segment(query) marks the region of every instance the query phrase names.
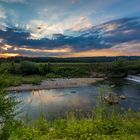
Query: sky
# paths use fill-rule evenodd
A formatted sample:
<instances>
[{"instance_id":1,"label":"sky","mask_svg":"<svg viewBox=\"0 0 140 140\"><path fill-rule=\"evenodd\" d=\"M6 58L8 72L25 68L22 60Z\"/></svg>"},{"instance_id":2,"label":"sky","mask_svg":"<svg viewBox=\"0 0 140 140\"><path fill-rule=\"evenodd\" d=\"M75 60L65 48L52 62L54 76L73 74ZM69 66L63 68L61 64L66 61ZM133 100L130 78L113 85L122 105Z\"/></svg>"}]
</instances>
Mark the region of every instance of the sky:
<instances>
[{"instance_id":1,"label":"sky","mask_svg":"<svg viewBox=\"0 0 140 140\"><path fill-rule=\"evenodd\" d=\"M140 33L138 32L140 29L140 0L83 0L0 0L0 57L21 56L25 56L36 57L40 56L65 57L105 56L118 56L123 55L127 56L134 55L140 56Z\"/></svg>"}]
</instances>

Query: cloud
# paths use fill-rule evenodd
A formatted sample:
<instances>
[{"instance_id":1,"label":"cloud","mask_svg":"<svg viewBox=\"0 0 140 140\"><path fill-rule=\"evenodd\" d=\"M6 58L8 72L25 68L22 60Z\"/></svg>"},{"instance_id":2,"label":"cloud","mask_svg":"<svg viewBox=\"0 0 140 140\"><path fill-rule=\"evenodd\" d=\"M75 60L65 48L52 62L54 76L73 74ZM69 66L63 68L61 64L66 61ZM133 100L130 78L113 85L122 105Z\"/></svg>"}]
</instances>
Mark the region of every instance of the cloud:
<instances>
[{"instance_id":1,"label":"cloud","mask_svg":"<svg viewBox=\"0 0 140 140\"><path fill-rule=\"evenodd\" d=\"M9 3L18 3L23 4L27 3L27 0L1 0L2 2Z\"/></svg>"},{"instance_id":2,"label":"cloud","mask_svg":"<svg viewBox=\"0 0 140 140\"><path fill-rule=\"evenodd\" d=\"M31 20L27 26L26 25L27 31L28 29L31 33L31 34L30 38L33 39L39 39L47 37L50 38L52 37L52 34L61 33L63 33L63 31L61 27L62 26L58 24L54 24L50 25L45 22L41 20Z\"/></svg>"},{"instance_id":3,"label":"cloud","mask_svg":"<svg viewBox=\"0 0 140 140\"><path fill-rule=\"evenodd\" d=\"M116 30L119 26L119 24L114 23L112 24L108 24L104 26L104 28L106 32L110 32Z\"/></svg>"},{"instance_id":4,"label":"cloud","mask_svg":"<svg viewBox=\"0 0 140 140\"><path fill-rule=\"evenodd\" d=\"M100 50L94 49L90 49L92 50L85 51L75 52L62 55L59 55L59 57L90 57L105 56L122 56L125 54L115 51L116 50L104 49L98 49Z\"/></svg>"},{"instance_id":5,"label":"cloud","mask_svg":"<svg viewBox=\"0 0 140 140\"><path fill-rule=\"evenodd\" d=\"M0 56L6 57L6 54L8 58L10 56L15 56L13 55L18 56L20 55L25 56L49 56L49 55L53 56L57 56L59 54L64 54L69 53L73 51L71 47L66 45L67 46L63 46L58 48L47 49L47 47L42 48L38 49L40 48L32 48L28 46L14 46L6 44L2 44L1 42L0 49Z\"/></svg>"},{"instance_id":6,"label":"cloud","mask_svg":"<svg viewBox=\"0 0 140 140\"><path fill-rule=\"evenodd\" d=\"M35 49L24 46L22 47L14 47L14 51L20 51L18 50L23 51L28 51L29 53L29 51L33 53L44 53L42 54L47 53L65 53L73 51L72 50L72 49L66 46L67 47L64 47L56 49Z\"/></svg>"},{"instance_id":7,"label":"cloud","mask_svg":"<svg viewBox=\"0 0 140 140\"><path fill-rule=\"evenodd\" d=\"M1 49L7 51L12 48L14 48L12 46L5 44L5 45L1 47Z\"/></svg>"},{"instance_id":8,"label":"cloud","mask_svg":"<svg viewBox=\"0 0 140 140\"><path fill-rule=\"evenodd\" d=\"M5 9L0 6L0 19L5 19L3 20L7 19L6 13Z\"/></svg>"},{"instance_id":9,"label":"cloud","mask_svg":"<svg viewBox=\"0 0 140 140\"><path fill-rule=\"evenodd\" d=\"M20 56L20 54L14 53L0 53L0 57L3 58L13 57Z\"/></svg>"},{"instance_id":10,"label":"cloud","mask_svg":"<svg viewBox=\"0 0 140 140\"><path fill-rule=\"evenodd\" d=\"M75 19L70 23L72 23L70 28L68 29L71 30L75 31L84 30L93 26L93 25L90 20L86 17L85 16L81 16L81 17Z\"/></svg>"},{"instance_id":11,"label":"cloud","mask_svg":"<svg viewBox=\"0 0 140 140\"><path fill-rule=\"evenodd\" d=\"M51 38L53 34L58 34L58 33L62 34L67 30L75 31L84 30L89 28L93 26L89 19L86 17L82 16L80 17L71 19L69 22L67 21L62 23L62 22L57 23L53 24L49 24L46 22L42 20L32 20L26 25L26 29L30 31L31 33L31 37L29 38L34 39L39 39L47 37L47 38ZM68 25L67 23L68 22Z\"/></svg>"},{"instance_id":12,"label":"cloud","mask_svg":"<svg viewBox=\"0 0 140 140\"><path fill-rule=\"evenodd\" d=\"M6 44L1 43L4 42L3 39L0 39L1 41L0 41L0 57L8 58L7 57L15 57L15 56L19 56L21 54L17 53L12 50L13 46ZM12 51L11 51L12 50Z\"/></svg>"},{"instance_id":13,"label":"cloud","mask_svg":"<svg viewBox=\"0 0 140 140\"><path fill-rule=\"evenodd\" d=\"M58 56L63 57L94 56L109 56L132 55L140 55L140 20L136 20L135 18L129 18L127 19L121 19L105 23L99 26L95 26L89 29L82 31L79 36L69 36L62 34L57 34L58 28L62 29L62 24L55 24L50 25L45 22L41 20L33 20L28 25L26 30L13 28L9 28L5 31L0 31L0 42L3 53L15 53L23 55L34 56ZM73 27L76 22L71 25L66 25L63 29L68 29ZM87 19L84 17L79 17L77 20L78 22ZM46 36L51 36L49 35L53 33L57 33L50 39L46 38ZM104 32L106 26L109 28L108 32ZM111 34L111 36L107 36L107 34ZM72 19L75 20L77 19Z\"/></svg>"},{"instance_id":14,"label":"cloud","mask_svg":"<svg viewBox=\"0 0 140 140\"><path fill-rule=\"evenodd\" d=\"M140 53L140 41L129 41L131 42L121 43L116 45L111 48L111 50L118 51L121 53L123 53L129 56L130 55L131 56L132 55L136 56L134 55L138 55L139 57Z\"/></svg>"},{"instance_id":15,"label":"cloud","mask_svg":"<svg viewBox=\"0 0 140 140\"><path fill-rule=\"evenodd\" d=\"M2 22L0 22L0 30L5 31L6 31L7 25L6 23Z\"/></svg>"},{"instance_id":16,"label":"cloud","mask_svg":"<svg viewBox=\"0 0 140 140\"><path fill-rule=\"evenodd\" d=\"M66 53L68 54L59 55L59 57L88 57L103 56L140 56L140 40L139 42L131 41L133 42L122 43L114 46L110 48L104 49L93 49L86 51L74 52Z\"/></svg>"},{"instance_id":17,"label":"cloud","mask_svg":"<svg viewBox=\"0 0 140 140\"><path fill-rule=\"evenodd\" d=\"M6 30L7 24L6 23L7 19L6 10L2 7L0 5L0 29L4 31Z\"/></svg>"}]
</instances>

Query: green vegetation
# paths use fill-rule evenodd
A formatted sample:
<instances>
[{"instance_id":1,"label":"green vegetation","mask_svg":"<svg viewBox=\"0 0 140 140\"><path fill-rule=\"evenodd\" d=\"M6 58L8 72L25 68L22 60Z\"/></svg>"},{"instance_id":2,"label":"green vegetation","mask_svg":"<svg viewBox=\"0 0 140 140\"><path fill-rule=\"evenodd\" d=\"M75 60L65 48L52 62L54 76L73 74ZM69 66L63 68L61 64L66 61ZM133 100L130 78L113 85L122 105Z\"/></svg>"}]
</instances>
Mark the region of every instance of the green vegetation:
<instances>
[{"instance_id":1,"label":"green vegetation","mask_svg":"<svg viewBox=\"0 0 140 140\"><path fill-rule=\"evenodd\" d=\"M8 87L11 86L17 86L23 84L36 84L34 85L40 84L41 80L42 82L43 77L37 76L39 75L29 76L25 76L25 77L20 75L16 75L6 74L1 74L0 79L0 86Z\"/></svg>"},{"instance_id":2,"label":"green vegetation","mask_svg":"<svg viewBox=\"0 0 140 140\"><path fill-rule=\"evenodd\" d=\"M7 140L10 136L9 125L11 128L14 121L15 123L15 118L14 120L15 116L19 113L16 110L17 106L15 106L21 102L17 102L15 97L13 96L7 96L6 92L1 88L0 93L0 140Z\"/></svg>"},{"instance_id":3,"label":"green vegetation","mask_svg":"<svg viewBox=\"0 0 140 140\"><path fill-rule=\"evenodd\" d=\"M6 86L14 86L22 84L38 84L43 80L49 78L65 78L94 77L106 77L110 78L114 77L117 78L121 78L126 76L129 74L139 74L140 72L140 61L130 61L122 60L123 59L116 61L112 62L100 63L36 63L27 61L23 61L18 63L13 62L13 61L6 63L1 63L0 66L0 84L2 84Z\"/></svg>"},{"instance_id":4,"label":"green vegetation","mask_svg":"<svg viewBox=\"0 0 140 140\"><path fill-rule=\"evenodd\" d=\"M85 118L77 119L72 112L69 117L66 119L61 119L50 122L46 120L43 118L41 118L35 122L31 125L26 124L24 123L20 123L14 124L14 129L10 127L11 133L9 139L12 140L55 140L59 139L64 140L94 140L139 140L140 134L140 113L131 113L131 115L128 114L123 116L116 114L115 113L110 115L109 116L105 115L105 110L103 113L103 110L98 110L97 112L96 110L96 115L91 118Z\"/></svg>"},{"instance_id":5,"label":"green vegetation","mask_svg":"<svg viewBox=\"0 0 140 140\"><path fill-rule=\"evenodd\" d=\"M6 94L3 92L1 92L0 101L0 120L2 120L1 126L0 129L0 139L3 140L59 140L57 139L66 140L139 140L140 136L140 112L135 113L130 110L126 112L126 111L122 110L119 114L116 110L114 105L110 110L103 100L104 93L104 89L101 89L100 94L101 92L100 100L99 100L97 108L93 110L92 114L87 117L82 116L78 117L77 117L76 113L72 112L68 114L66 118L51 121L47 121L43 116L35 122L31 122L25 121L27 122L19 121L14 119L15 113L16 101L15 99L10 97L6 97Z\"/></svg>"},{"instance_id":6,"label":"green vegetation","mask_svg":"<svg viewBox=\"0 0 140 140\"><path fill-rule=\"evenodd\" d=\"M104 63L37 63L25 61L18 63L13 62L3 63L0 64L0 120L0 140L59 140L57 139L66 140L139 140L140 136L140 112L125 111L117 112L114 106L110 110L103 100L104 93L104 89L100 89L101 97L99 101L99 106L93 110L92 114L88 115L88 117L83 116L77 117L76 113L71 112L66 118L52 121L47 121L43 116L38 120L34 122L28 122L20 121L16 119L17 111L17 105L20 102L17 102L15 97L8 96L3 88L11 86L21 85L22 83L27 84L39 84L43 79L52 78L56 78L65 77L69 78L74 77L123 77L129 74L140 74L140 61L131 61L119 60L114 62Z\"/></svg>"}]
</instances>

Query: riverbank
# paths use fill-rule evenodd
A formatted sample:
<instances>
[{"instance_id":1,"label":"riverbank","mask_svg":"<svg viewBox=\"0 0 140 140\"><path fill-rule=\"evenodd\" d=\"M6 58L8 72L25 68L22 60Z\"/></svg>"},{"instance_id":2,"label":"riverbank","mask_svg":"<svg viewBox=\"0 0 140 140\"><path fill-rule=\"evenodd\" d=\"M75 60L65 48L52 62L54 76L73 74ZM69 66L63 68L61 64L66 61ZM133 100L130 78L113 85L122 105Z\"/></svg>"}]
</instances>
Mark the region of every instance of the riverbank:
<instances>
[{"instance_id":1,"label":"riverbank","mask_svg":"<svg viewBox=\"0 0 140 140\"><path fill-rule=\"evenodd\" d=\"M70 79L66 78L58 78L56 79L51 79L45 80L40 83L40 85L24 84L23 84L19 86L11 87L7 88L7 91L22 91L37 90L50 89L65 88L74 87L85 86L93 84L99 81L101 81L104 79L102 78L68 78Z\"/></svg>"}]
</instances>

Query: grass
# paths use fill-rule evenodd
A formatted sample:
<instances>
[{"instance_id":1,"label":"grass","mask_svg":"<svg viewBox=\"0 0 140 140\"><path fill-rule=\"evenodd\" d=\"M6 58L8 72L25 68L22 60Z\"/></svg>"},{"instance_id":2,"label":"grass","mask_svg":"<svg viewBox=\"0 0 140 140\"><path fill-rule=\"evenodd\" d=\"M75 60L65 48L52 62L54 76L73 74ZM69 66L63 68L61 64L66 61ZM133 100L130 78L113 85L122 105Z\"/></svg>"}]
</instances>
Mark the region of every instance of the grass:
<instances>
[{"instance_id":1,"label":"grass","mask_svg":"<svg viewBox=\"0 0 140 140\"><path fill-rule=\"evenodd\" d=\"M26 76L16 75L6 74L2 74L4 75L0 75L0 83L1 85L0 86L2 87L17 86L23 84L32 84L36 85L40 84L40 83L43 79L43 77L37 75L31 76Z\"/></svg>"},{"instance_id":2,"label":"grass","mask_svg":"<svg viewBox=\"0 0 140 140\"><path fill-rule=\"evenodd\" d=\"M5 85L8 86L16 86L22 84L40 84L41 81L50 78L72 78L97 77L123 77L129 74L139 74L140 72L140 61L113 61L115 62L107 63L53 63L49 64L45 63L38 63L26 62L16 63L12 62L6 63L1 63L0 66L0 83Z\"/></svg>"},{"instance_id":3,"label":"grass","mask_svg":"<svg viewBox=\"0 0 140 140\"><path fill-rule=\"evenodd\" d=\"M98 110L95 116L90 118L83 118L79 119L75 117L73 113L70 114L68 118L64 119L60 119L53 121L48 121L44 118L42 117L38 120L30 125L26 123L21 122L17 123L14 124L14 128L10 131L11 133L9 139L10 140L139 140L140 136L140 112L134 113L127 112L125 115L116 114L112 114L108 116L106 116L103 112Z\"/></svg>"}]
</instances>

